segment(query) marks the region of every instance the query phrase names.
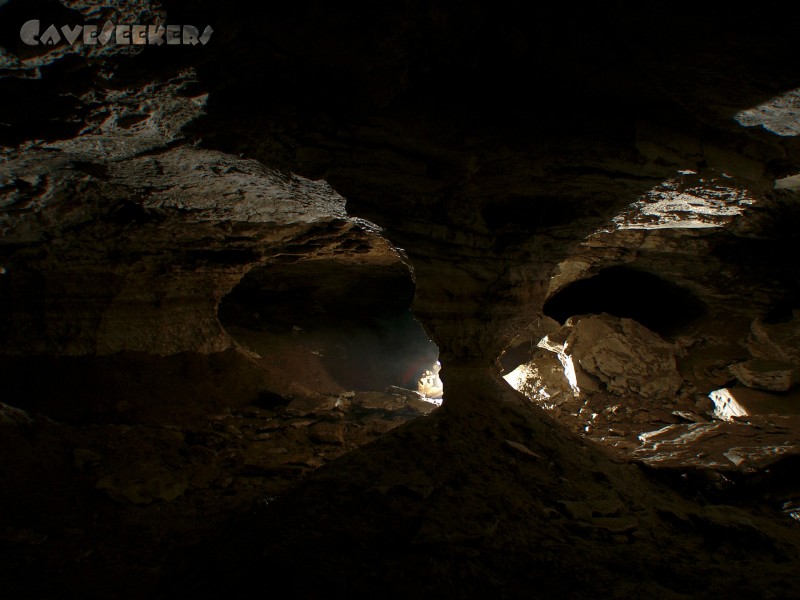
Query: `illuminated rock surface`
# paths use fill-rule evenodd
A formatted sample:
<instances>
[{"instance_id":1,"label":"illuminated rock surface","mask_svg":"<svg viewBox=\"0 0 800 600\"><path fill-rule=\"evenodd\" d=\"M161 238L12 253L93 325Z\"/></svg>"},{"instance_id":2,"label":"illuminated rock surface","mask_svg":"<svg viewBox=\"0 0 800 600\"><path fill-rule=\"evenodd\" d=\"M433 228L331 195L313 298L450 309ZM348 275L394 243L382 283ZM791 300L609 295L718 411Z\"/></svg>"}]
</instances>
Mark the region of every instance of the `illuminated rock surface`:
<instances>
[{"instance_id":1,"label":"illuminated rock surface","mask_svg":"<svg viewBox=\"0 0 800 600\"><path fill-rule=\"evenodd\" d=\"M656 400L675 397L682 382L676 366L674 347L655 334L631 319L618 319L604 314L599 316L583 317L577 316L569 320L562 330L548 336L539 343L541 347L557 352L565 367L565 372L573 371L575 387L594 391L605 389L614 394L636 394L645 399Z\"/></svg>"}]
</instances>

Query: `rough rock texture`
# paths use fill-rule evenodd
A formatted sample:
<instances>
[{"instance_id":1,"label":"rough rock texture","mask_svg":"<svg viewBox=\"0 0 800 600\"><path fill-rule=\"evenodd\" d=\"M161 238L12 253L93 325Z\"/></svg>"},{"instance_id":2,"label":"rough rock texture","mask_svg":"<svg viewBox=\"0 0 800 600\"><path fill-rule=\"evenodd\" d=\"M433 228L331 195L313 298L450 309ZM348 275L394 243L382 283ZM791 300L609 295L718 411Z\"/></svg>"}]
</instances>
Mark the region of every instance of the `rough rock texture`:
<instances>
[{"instance_id":1,"label":"rough rock texture","mask_svg":"<svg viewBox=\"0 0 800 600\"><path fill-rule=\"evenodd\" d=\"M786 362L763 360L752 360L730 366L731 371L741 383L750 388L782 392L786 392L800 381L800 366Z\"/></svg>"},{"instance_id":2,"label":"rough rock texture","mask_svg":"<svg viewBox=\"0 0 800 600\"><path fill-rule=\"evenodd\" d=\"M557 355L551 352L544 352L528 362L522 364L505 377L516 390L540 404L555 406L561 406L566 403L572 404L580 394L573 389L565 374L565 367Z\"/></svg>"},{"instance_id":3,"label":"rough rock texture","mask_svg":"<svg viewBox=\"0 0 800 600\"><path fill-rule=\"evenodd\" d=\"M383 392L382 408L349 405L347 392L301 417L290 408L298 399L289 400L271 392L227 399L231 404L222 407L202 403L196 395L179 395L176 384L180 377L172 377L172 401L151 407L149 414L127 415L125 422L93 422L84 414L79 422L65 423L0 403L0 449L4 455L0 479L0 502L4 508L0 544L6 594L15 598L101 597L116 593L128 598L153 594L167 557L185 553L185 545L201 538L234 514L265 506L292 487L304 475L414 418L432 412L437 406L421 401L414 403ZM244 373L229 364L226 370L233 382Z\"/></svg>"},{"instance_id":4,"label":"rough rock texture","mask_svg":"<svg viewBox=\"0 0 800 600\"><path fill-rule=\"evenodd\" d=\"M350 595L414 597L798 597L797 481L791 457L792 422L737 424L734 457L744 456L740 437L760 436L751 453L782 457L728 485L706 472L692 439L717 440L733 429L708 422L709 392L733 386L731 366L755 358L798 364L791 313L800 303L800 264L794 259L800 228L797 6L767 1L749 14L691 2L540 4L484 0L337 4L308 0L274 4L121 0L101 6L81 0L8 0L0 5L0 356L4 394L0 489L12 510L2 523L3 587L19 597L218 596L255 589L288 597ZM507 371L528 360L539 339L576 314L587 329L575 374L586 397L560 404L560 424L522 401L492 370L499 357ZM32 17L59 24L83 21L210 23L216 31L210 45L189 47L27 47L19 41L19 24ZM421 399L382 392L435 369L430 346L400 343L421 334L407 311L412 311L439 349L445 388L443 409L406 427L387 413L418 410ZM313 473L294 493L289 487L325 462L294 447L299 440L336 455L349 449L349 419L335 417L344 406L369 436L389 436ZM637 448L669 439L664 470L642 472ZM611 456L564 430L563 424L622 452ZM255 399L268 414L240 412ZM276 395L295 407L278 416ZM638 436L678 424L662 436Z\"/></svg>"},{"instance_id":5,"label":"rough rock texture","mask_svg":"<svg viewBox=\"0 0 800 600\"><path fill-rule=\"evenodd\" d=\"M274 172L252 161L238 159L216 152L184 147L167 150L182 125L200 111L197 99L180 98L181 85L174 83L160 97L139 89L140 99L106 99L107 104L146 99L154 106L148 118L123 129L102 99L96 100L105 119L96 133L87 133L73 140L32 146L19 158L7 158L0 171L5 186L3 240L6 251L2 286L9 305L2 324L5 353L97 354L136 350L165 355L187 351L218 352L233 345L216 318L218 303L250 269L271 260L292 260L335 256L359 244L382 265L401 261L395 252L369 228L346 219L344 199L325 184Z\"/></svg>"},{"instance_id":6,"label":"rough rock texture","mask_svg":"<svg viewBox=\"0 0 800 600\"><path fill-rule=\"evenodd\" d=\"M650 467L685 469L689 467L704 471L710 479L720 481L719 472L730 475L734 471L745 473L764 473L771 466L781 461L787 456L800 456L800 439L797 435L797 416L773 416L767 419L756 417L745 421L684 424L674 424L638 435L642 444L633 454Z\"/></svg>"},{"instance_id":7,"label":"rough rock texture","mask_svg":"<svg viewBox=\"0 0 800 600\"><path fill-rule=\"evenodd\" d=\"M556 352L572 385L579 391L583 388L593 391L604 389L617 394L636 394L647 400L658 400L674 396L682 384L682 379L676 367L674 346L631 319L620 319L604 314L599 316L582 316L570 318L559 332L547 336L540 341L540 347Z\"/></svg>"},{"instance_id":8,"label":"rough rock texture","mask_svg":"<svg viewBox=\"0 0 800 600\"><path fill-rule=\"evenodd\" d=\"M790 597L798 593L795 571L798 541L790 518L783 526L742 506L731 506L720 498L697 504L649 478L637 465L616 461L557 426L483 367L442 370L449 400L429 418L413 423L317 472L313 478L263 511L229 526L196 553L177 559L175 582L168 592L214 597L219 594L243 594L255 585L263 589L289 580L283 594L296 599L334 594L368 595L380 587L388 598L434 598L485 597L500 593L504 598L601 597L631 598L637 596L715 598L721 593L743 598L770 590ZM201 560L201 577L185 561ZM703 485L692 484L693 493L708 494Z\"/></svg>"},{"instance_id":9,"label":"rough rock texture","mask_svg":"<svg viewBox=\"0 0 800 600\"><path fill-rule=\"evenodd\" d=\"M759 359L781 361L795 365L800 367L800 319L795 311L793 320L785 323L768 324L758 320L752 323L750 334L747 340L747 349L753 357Z\"/></svg>"},{"instance_id":10,"label":"rough rock texture","mask_svg":"<svg viewBox=\"0 0 800 600\"><path fill-rule=\"evenodd\" d=\"M800 414L800 394L782 395L777 395L746 388L723 388L712 392L709 395L715 405L714 414L717 418L731 420L737 417L745 417L753 415L787 415Z\"/></svg>"}]
</instances>

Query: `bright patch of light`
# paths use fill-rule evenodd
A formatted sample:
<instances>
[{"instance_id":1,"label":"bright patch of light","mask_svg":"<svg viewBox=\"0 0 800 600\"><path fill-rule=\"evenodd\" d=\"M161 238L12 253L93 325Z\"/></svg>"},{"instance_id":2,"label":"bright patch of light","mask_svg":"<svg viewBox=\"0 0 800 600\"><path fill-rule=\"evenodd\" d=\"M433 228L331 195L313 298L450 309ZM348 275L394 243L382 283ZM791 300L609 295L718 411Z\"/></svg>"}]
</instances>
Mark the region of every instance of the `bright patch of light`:
<instances>
[{"instance_id":1,"label":"bright patch of light","mask_svg":"<svg viewBox=\"0 0 800 600\"><path fill-rule=\"evenodd\" d=\"M679 228L684 229L713 228L720 227L742 213L755 202L746 190L723 185L712 179L701 177L689 170L679 171L680 177L669 179L646 193L640 200L632 204L628 210L614 218L615 227L622 230Z\"/></svg>"},{"instance_id":2,"label":"bright patch of light","mask_svg":"<svg viewBox=\"0 0 800 600\"><path fill-rule=\"evenodd\" d=\"M503 377L516 390L546 410L551 410L557 408L558 403L551 400L552 396L546 389L544 384L539 378L535 368L530 364L524 364Z\"/></svg>"},{"instance_id":3,"label":"bright patch of light","mask_svg":"<svg viewBox=\"0 0 800 600\"><path fill-rule=\"evenodd\" d=\"M523 364L504 376L503 379L512 387L519 392L524 382L527 378L527 367Z\"/></svg>"},{"instance_id":4,"label":"bright patch of light","mask_svg":"<svg viewBox=\"0 0 800 600\"><path fill-rule=\"evenodd\" d=\"M570 386L576 394L580 393L580 389L577 382L577 377L572 357L564 353L559 353L558 357L564 367L564 373Z\"/></svg>"},{"instance_id":5,"label":"bright patch of light","mask_svg":"<svg viewBox=\"0 0 800 600\"><path fill-rule=\"evenodd\" d=\"M800 521L800 503L796 501L788 501L783 503L782 508L785 514L786 514L791 518L797 521Z\"/></svg>"},{"instance_id":6,"label":"bright patch of light","mask_svg":"<svg viewBox=\"0 0 800 600\"><path fill-rule=\"evenodd\" d=\"M787 189L796 190L800 189L800 173L780 179L775 180L774 189Z\"/></svg>"},{"instance_id":7,"label":"bright patch of light","mask_svg":"<svg viewBox=\"0 0 800 600\"><path fill-rule=\"evenodd\" d=\"M710 392L708 395L713 402L715 406L713 413L713 417L724 420L732 420L737 417L749 416L746 408L741 405L727 388L723 388Z\"/></svg>"},{"instance_id":8,"label":"bright patch of light","mask_svg":"<svg viewBox=\"0 0 800 600\"><path fill-rule=\"evenodd\" d=\"M537 359L523 364L503 377L511 386L530 400L547 410L557 409L567 398L564 387L559 384L558 376L564 375L561 370L554 371L551 364L542 365ZM572 392L568 392L569 397L573 396Z\"/></svg>"},{"instance_id":9,"label":"bright patch of light","mask_svg":"<svg viewBox=\"0 0 800 600\"><path fill-rule=\"evenodd\" d=\"M439 376L439 372L441 368L441 362L437 362L424 372L418 381L417 391L423 396L426 401L433 403L441 406L443 394L443 384Z\"/></svg>"},{"instance_id":10,"label":"bright patch of light","mask_svg":"<svg viewBox=\"0 0 800 600\"><path fill-rule=\"evenodd\" d=\"M530 399L543 404L545 408L554 406L546 402L551 396L540 376L534 363L528 363L521 365L511 372L504 376L504 379L515 389Z\"/></svg>"},{"instance_id":11,"label":"bright patch of light","mask_svg":"<svg viewBox=\"0 0 800 600\"><path fill-rule=\"evenodd\" d=\"M559 361L563 365L564 374L574 394L580 394L580 389L577 380L576 370L571 356L566 351L566 346L562 343L556 343L550 340L549 336L544 336L536 346L557 354Z\"/></svg>"},{"instance_id":12,"label":"bright patch of light","mask_svg":"<svg viewBox=\"0 0 800 600\"><path fill-rule=\"evenodd\" d=\"M755 107L737 113L734 118L738 123L746 127L753 127L760 126L774 134L787 137L800 135L800 88L785 93Z\"/></svg>"}]
</instances>

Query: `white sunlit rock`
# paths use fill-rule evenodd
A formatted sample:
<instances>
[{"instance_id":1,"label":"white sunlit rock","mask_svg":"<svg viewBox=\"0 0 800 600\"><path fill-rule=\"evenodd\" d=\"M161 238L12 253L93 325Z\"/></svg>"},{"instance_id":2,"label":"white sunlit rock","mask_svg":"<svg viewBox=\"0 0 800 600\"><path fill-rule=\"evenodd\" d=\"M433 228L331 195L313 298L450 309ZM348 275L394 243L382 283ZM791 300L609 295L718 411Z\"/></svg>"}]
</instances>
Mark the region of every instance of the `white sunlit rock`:
<instances>
[{"instance_id":1,"label":"white sunlit rock","mask_svg":"<svg viewBox=\"0 0 800 600\"><path fill-rule=\"evenodd\" d=\"M746 416L749 414L744 406L739 403L729 389L723 388L718 390L712 391L709 395L714 404L713 417L724 420L731 420L736 417Z\"/></svg>"},{"instance_id":2,"label":"white sunlit rock","mask_svg":"<svg viewBox=\"0 0 800 600\"><path fill-rule=\"evenodd\" d=\"M504 377L510 385L530 399L546 406L558 406L569 400L573 399L575 395L574 389L565 374L564 368L558 357L550 353L546 353L536 357L532 361L522 364Z\"/></svg>"}]
</instances>

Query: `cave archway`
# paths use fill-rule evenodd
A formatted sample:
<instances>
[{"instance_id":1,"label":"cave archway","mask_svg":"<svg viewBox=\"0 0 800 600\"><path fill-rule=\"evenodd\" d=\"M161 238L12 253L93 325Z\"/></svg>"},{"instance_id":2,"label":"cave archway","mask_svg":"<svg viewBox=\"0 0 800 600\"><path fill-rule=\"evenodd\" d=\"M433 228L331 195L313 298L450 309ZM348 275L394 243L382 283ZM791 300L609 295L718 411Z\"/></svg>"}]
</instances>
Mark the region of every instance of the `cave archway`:
<instances>
[{"instance_id":1,"label":"cave archway","mask_svg":"<svg viewBox=\"0 0 800 600\"><path fill-rule=\"evenodd\" d=\"M251 346L257 343L271 345L274 352L296 352L295 346L285 340L295 340L315 356L307 361L309 372L294 372L297 379L320 377L319 373L311 372L312 363L316 364L342 388L356 390L381 390L391 385L417 390L419 379L437 363L438 350L410 311L415 292L415 285L406 265L399 261L387 265L336 258L326 258L287 263L268 264L251 270L221 302L218 311L220 322L235 338Z\"/></svg>"},{"instance_id":2,"label":"cave archway","mask_svg":"<svg viewBox=\"0 0 800 600\"><path fill-rule=\"evenodd\" d=\"M623 266L615 266L603 270L591 277L573 282L549 298L545 303L543 309L544 314L562 323L572 315L604 312L615 316L634 319L653 331L664 336L672 335L705 314L707 310L706 305L687 289L647 272Z\"/></svg>"}]
</instances>

